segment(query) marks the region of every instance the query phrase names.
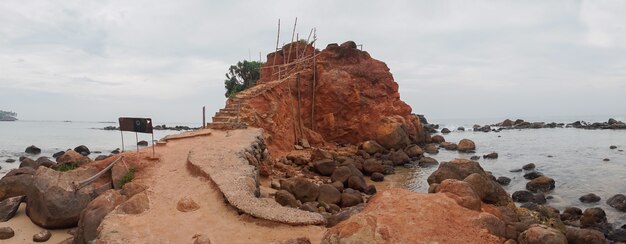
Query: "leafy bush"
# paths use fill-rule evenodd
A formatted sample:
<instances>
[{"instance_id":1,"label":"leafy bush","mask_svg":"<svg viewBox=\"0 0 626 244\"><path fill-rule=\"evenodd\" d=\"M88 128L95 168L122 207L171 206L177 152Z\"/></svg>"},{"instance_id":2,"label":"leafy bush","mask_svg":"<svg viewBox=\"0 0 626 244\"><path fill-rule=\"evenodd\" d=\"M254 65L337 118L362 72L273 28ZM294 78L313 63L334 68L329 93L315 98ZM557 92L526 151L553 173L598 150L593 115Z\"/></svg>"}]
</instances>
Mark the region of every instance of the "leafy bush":
<instances>
[{"instance_id":1,"label":"leafy bush","mask_svg":"<svg viewBox=\"0 0 626 244\"><path fill-rule=\"evenodd\" d=\"M124 176L120 179L119 183L120 187L123 187L126 183L131 182L134 178L135 169L134 168L130 168Z\"/></svg>"},{"instance_id":2,"label":"leafy bush","mask_svg":"<svg viewBox=\"0 0 626 244\"><path fill-rule=\"evenodd\" d=\"M68 171L73 170L79 167L80 166L76 163L72 162L68 163L67 163L55 168L54 169L58 171L64 172Z\"/></svg>"}]
</instances>

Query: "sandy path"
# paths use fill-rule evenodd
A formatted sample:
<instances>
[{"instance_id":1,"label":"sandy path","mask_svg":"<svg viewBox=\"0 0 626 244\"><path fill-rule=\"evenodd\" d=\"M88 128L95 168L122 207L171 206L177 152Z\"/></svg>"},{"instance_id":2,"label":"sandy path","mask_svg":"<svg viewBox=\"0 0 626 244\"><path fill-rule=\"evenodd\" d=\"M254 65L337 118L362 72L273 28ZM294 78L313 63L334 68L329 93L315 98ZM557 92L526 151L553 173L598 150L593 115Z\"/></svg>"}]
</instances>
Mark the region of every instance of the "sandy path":
<instances>
[{"instance_id":1,"label":"sandy path","mask_svg":"<svg viewBox=\"0 0 626 244\"><path fill-rule=\"evenodd\" d=\"M0 243L13 244L13 243L17 244L34 243L32 239L34 235L45 229L38 226L31 222L30 218L26 215L25 210L26 203L22 203L18 211L14 217L8 221L0 223L0 227L4 227L7 226L12 228L15 232L15 236L9 239L5 240L0 240ZM59 229L57 230L50 230L52 234L51 238L46 242L42 243L58 243L72 236L67 231L71 229Z\"/></svg>"},{"instance_id":2,"label":"sandy path","mask_svg":"<svg viewBox=\"0 0 626 244\"><path fill-rule=\"evenodd\" d=\"M122 243L191 243L195 235L200 234L208 236L212 243L270 243L275 241L303 237L309 237L313 243L318 243L325 231L325 227L313 226L292 226L259 220L245 215L239 215L236 210L225 203L222 195L211 182L199 176L193 176L186 167L188 153L193 147L222 148L220 158L229 160L242 144L243 133L248 133L248 129L228 132L213 131L212 135L169 141L167 145L156 148L161 159L149 168L147 174L138 177L137 181L149 186L148 195L150 202L150 209L143 213L135 215L109 214L101 226L102 239ZM192 212L179 212L176 208L178 200L188 195L199 204L200 209Z\"/></svg>"}]
</instances>

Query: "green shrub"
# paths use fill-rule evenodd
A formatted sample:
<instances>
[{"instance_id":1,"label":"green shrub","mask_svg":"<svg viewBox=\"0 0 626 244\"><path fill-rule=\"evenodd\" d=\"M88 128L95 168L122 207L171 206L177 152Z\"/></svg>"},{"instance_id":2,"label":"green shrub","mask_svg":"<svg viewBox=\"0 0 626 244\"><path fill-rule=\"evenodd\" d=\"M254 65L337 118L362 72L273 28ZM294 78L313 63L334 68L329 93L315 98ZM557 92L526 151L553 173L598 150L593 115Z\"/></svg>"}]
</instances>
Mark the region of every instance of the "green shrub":
<instances>
[{"instance_id":1,"label":"green shrub","mask_svg":"<svg viewBox=\"0 0 626 244\"><path fill-rule=\"evenodd\" d=\"M80 166L76 163L72 162L68 163L67 163L55 168L55 170L63 172L72 170L77 168Z\"/></svg>"},{"instance_id":2,"label":"green shrub","mask_svg":"<svg viewBox=\"0 0 626 244\"><path fill-rule=\"evenodd\" d=\"M127 171L127 172L119 181L120 188L121 187L123 187L126 183L131 182L134 178L135 169L133 168L132 168Z\"/></svg>"}]
</instances>

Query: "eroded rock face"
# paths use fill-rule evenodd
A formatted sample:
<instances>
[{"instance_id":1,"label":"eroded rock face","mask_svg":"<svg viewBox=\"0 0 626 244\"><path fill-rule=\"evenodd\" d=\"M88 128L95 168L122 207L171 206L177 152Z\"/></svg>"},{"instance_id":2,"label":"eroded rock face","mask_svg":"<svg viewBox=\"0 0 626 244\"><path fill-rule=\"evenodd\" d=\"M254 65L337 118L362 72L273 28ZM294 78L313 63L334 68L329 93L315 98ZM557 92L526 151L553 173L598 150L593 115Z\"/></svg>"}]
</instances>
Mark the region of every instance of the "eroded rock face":
<instances>
[{"instance_id":1,"label":"eroded rock face","mask_svg":"<svg viewBox=\"0 0 626 244\"><path fill-rule=\"evenodd\" d=\"M15 197L7 198L7 199L0 201L0 222L5 222L9 220L13 217L14 217L19 207L19 206L25 197L26 196L17 196Z\"/></svg>"},{"instance_id":2,"label":"eroded rock face","mask_svg":"<svg viewBox=\"0 0 626 244\"><path fill-rule=\"evenodd\" d=\"M57 163L58 164L54 167L58 167L65 164L73 164L79 166L86 164L92 161L91 160L91 159L73 150L68 150L61 156L56 159Z\"/></svg>"},{"instance_id":3,"label":"eroded rock face","mask_svg":"<svg viewBox=\"0 0 626 244\"><path fill-rule=\"evenodd\" d=\"M369 54L347 45L330 46L320 52L314 51L311 46L302 45L294 46L298 53L310 55L317 53L317 67L313 68L312 62L301 63L298 69L283 69L279 78L277 65L295 60L295 55L288 55L284 49L268 55L267 61L261 71L261 77L257 85L237 95L237 99L242 102L241 117L248 125L264 129L268 137L267 143L272 152L287 151L294 147L294 137L305 137L312 146L319 146L327 142L358 144L363 141L374 140L385 148L401 149L413 142L425 142L427 137L418 116L411 114L411 107L402 101L398 92L398 86L385 63L372 58ZM298 104L298 94L300 94L300 116L292 114L294 104ZM274 81L288 77L287 81L275 86ZM314 75L315 77L315 98L312 97Z\"/></svg>"},{"instance_id":4,"label":"eroded rock face","mask_svg":"<svg viewBox=\"0 0 626 244\"><path fill-rule=\"evenodd\" d=\"M26 195L28 190L32 185L33 177L35 170L29 167L25 167L27 168L14 169L5 175L0 181L0 200L2 200L13 197Z\"/></svg>"},{"instance_id":5,"label":"eroded rock face","mask_svg":"<svg viewBox=\"0 0 626 244\"><path fill-rule=\"evenodd\" d=\"M72 227L77 225L82 210L94 199L101 193L112 188L111 183L102 178L76 191L72 185L72 181L85 179L99 172L95 169L91 168L79 168L71 171L63 172L56 171L45 167L39 167L34 176L32 186L29 190L27 196L28 201L26 211L32 221L36 224L42 227L51 229Z\"/></svg>"},{"instance_id":6,"label":"eroded rock face","mask_svg":"<svg viewBox=\"0 0 626 244\"><path fill-rule=\"evenodd\" d=\"M372 198L363 211L329 229L326 233L321 243L500 243L499 238L491 234L486 230L475 224L479 217L479 212L469 210L460 206L453 200L442 194L423 194L413 193L403 189L395 188L379 193ZM419 226L419 228L407 228L407 226Z\"/></svg>"}]
</instances>

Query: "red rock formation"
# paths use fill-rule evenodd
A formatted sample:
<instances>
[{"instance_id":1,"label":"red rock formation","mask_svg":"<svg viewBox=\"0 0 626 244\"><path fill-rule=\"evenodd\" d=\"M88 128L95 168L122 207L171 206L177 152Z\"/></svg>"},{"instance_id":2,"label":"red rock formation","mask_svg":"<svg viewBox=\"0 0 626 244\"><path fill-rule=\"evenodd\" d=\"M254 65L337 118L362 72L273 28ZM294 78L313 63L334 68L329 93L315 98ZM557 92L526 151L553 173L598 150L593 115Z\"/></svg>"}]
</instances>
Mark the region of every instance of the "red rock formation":
<instances>
[{"instance_id":1,"label":"red rock formation","mask_svg":"<svg viewBox=\"0 0 626 244\"><path fill-rule=\"evenodd\" d=\"M377 139L389 142L385 147L402 147L411 142L418 143L425 142L428 138L417 116L411 114L411 107L402 101L398 92L398 86L385 63L370 57L368 53L357 49L354 42L349 41L341 45L331 44L323 51L316 51L310 46L300 42L284 46L282 50L268 55L258 85L238 94L234 99L229 99L229 103L241 102L241 119L249 125L265 129L268 144L273 153L288 151L301 139L307 139L313 146L320 146L327 142L356 144L368 140ZM287 56L290 64L284 65Z\"/></svg>"}]
</instances>

